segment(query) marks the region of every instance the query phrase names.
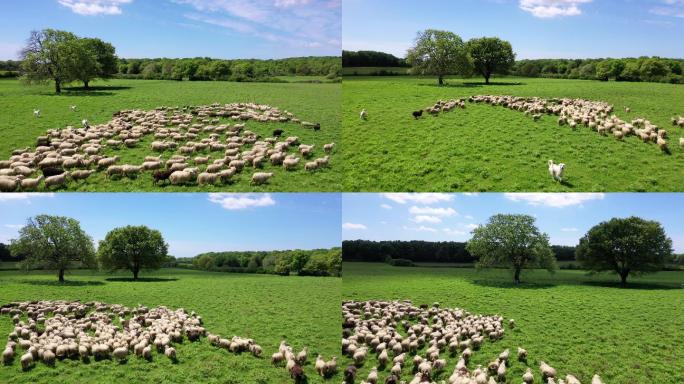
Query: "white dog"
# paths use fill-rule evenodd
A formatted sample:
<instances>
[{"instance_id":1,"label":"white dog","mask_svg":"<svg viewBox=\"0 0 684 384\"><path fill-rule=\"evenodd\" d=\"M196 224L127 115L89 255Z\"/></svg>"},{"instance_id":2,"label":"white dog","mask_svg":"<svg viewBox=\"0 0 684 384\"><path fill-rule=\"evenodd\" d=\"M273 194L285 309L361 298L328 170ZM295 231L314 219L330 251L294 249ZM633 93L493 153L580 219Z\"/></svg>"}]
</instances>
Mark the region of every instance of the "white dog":
<instances>
[{"instance_id":1,"label":"white dog","mask_svg":"<svg viewBox=\"0 0 684 384\"><path fill-rule=\"evenodd\" d=\"M88 128L90 127L89 122L87 119L83 119L82 122L83 129L84 128Z\"/></svg>"},{"instance_id":2,"label":"white dog","mask_svg":"<svg viewBox=\"0 0 684 384\"><path fill-rule=\"evenodd\" d=\"M557 181L562 182L562 178L565 166L564 162L559 164L554 164L553 160L548 160L548 169L550 174L553 178L553 179Z\"/></svg>"},{"instance_id":3,"label":"white dog","mask_svg":"<svg viewBox=\"0 0 684 384\"><path fill-rule=\"evenodd\" d=\"M77 107L76 105L71 105L70 108L71 111L76 111Z\"/></svg>"},{"instance_id":4,"label":"white dog","mask_svg":"<svg viewBox=\"0 0 684 384\"><path fill-rule=\"evenodd\" d=\"M363 109L360 113L360 117L362 120L366 120L367 118L367 114L368 116L366 109Z\"/></svg>"},{"instance_id":5,"label":"white dog","mask_svg":"<svg viewBox=\"0 0 684 384\"><path fill-rule=\"evenodd\" d=\"M40 116L40 110L36 109L33 110L34 117L39 118Z\"/></svg>"}]
</instances>

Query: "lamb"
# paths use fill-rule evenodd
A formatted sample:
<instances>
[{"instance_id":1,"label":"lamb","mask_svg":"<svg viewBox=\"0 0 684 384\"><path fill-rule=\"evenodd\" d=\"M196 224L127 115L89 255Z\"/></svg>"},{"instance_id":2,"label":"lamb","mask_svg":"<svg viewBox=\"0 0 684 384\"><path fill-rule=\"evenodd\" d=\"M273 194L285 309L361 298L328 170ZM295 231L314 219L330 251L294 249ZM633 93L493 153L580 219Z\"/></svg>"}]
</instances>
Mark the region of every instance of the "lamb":
<instances>
[{"instance_id":1,"label":"lamb","mask_svg":"<svg viewBox=\"0 0 684 384\"><path fill-rule=\"evenodd\" d=\"M250 185L258 185L266 183L270 177L274 176L272 172L258 172L253 174L251 180Z\"/></svg>"},{"instance_id":2,"label":"lamb","mask_svg":"<svg viewBox=\"0 0 684 384\"><path fill-rule=\"evenodd\" d=\"M44 178L43 174L37 178L32 178L22 179L20 183L23 190L35 190Z\"/></svg>"},{"instance_id":3,"label":"lamb","mask_svg":"<svg viewBox=\"0 0 684 384\"><path fill-rule=\"evenodd\" d=\"M555 378L557 374L555 369L543 361L540 361L540 372L541 370L543 380L545 380L549 378Z\"/></svg>"},{"instance_id":4,"label":"lamb","mask_svg":"<svg viewBox=\"0 0 684 384\"><path fill-rule=\"evenodd\" d=\"M424 110L418 110L420 111L416 111L412 112L412 114L414 118L414 119L418 119L418 118L422 117L423 111Z\"/></svg>"},{"instance_id":5,"label":"lamb","mask_svg":"<svg viewBox=\"0 0 684 384\"><path fill-rule=\"evenodd\" d=\"M311 162L309 162L305 163L305 170L312 171L313 171L319 168L319 163L315 161Z\"/></svg>"},{"instance_id":6,"label":"lamb","mask_svg":"<svg viewBox=\"0 0 684 384\"><path fill-rule=\"evenodd\" d=\"M554 164L553 160L548 160L548 166L549 172L553 179L557 181L562 182L562 178L565 166L564 162L559 164Z\"/></svg>"},{"instance_id":7,"label":"lamb","mask_svg":"<svg viewBox=\"0 0 684 384\"><path fill-rule=\"evenodd\" d=\"M59 175L47 177L44 182L45 187L46 189L52 186L61 186L66 184L66 178L69 172L65 172Z\"/></svg>"},{"instance_id":8,"label":"lamb","mask_svg":"<svg viewBox=\"0 0 684 384\"><path fill-rule=\"evenodd\" d=\"M325 372L325 362L321 355L318 355L315 362L315 369L320 376L324 376Z\"/></svg>"},{"instance_id":9,"label":"lamb","mask_svg":"<svg viewBox=\"0 0 684 384\"><path fill-rule=\"evenodd\" d=\"M532 384L534 381L534 376L530 368L527 368L526 372L523 374L522 379L525 384Z\"/></svg>"},{"instance_id":10,"label":"lamb","mask_svg":"<svg viewBox=\"0 0 684 384\"><path fill-rule=\"evenodd\" d=\"M197 180L199 185L214 184L216 183L219 177L219 173L213 173L203 172L198 175L198 176Z\"/></svg>"},{"instance_id":11,"label":"lamb","mask_svg":"<svg viewBox=\"0 0 684 384\"><path fill-rule=\"evenodd\" d=\"M335 145L335 143L327 143L329 144L324 144L323 148L325 153L331 153Z\"/></svg>"},{"instance_id":12,"label":"lamb","mask_svg":"<svg viewBox=\"0 0 684 384\"><path fill-rule=\"evenodd\" d=\"M367 109L362 109L362 111L360 113L360 119L362 120L366 120L368 115L367 111L365 110Z\"/></svg>"}]
</instances>

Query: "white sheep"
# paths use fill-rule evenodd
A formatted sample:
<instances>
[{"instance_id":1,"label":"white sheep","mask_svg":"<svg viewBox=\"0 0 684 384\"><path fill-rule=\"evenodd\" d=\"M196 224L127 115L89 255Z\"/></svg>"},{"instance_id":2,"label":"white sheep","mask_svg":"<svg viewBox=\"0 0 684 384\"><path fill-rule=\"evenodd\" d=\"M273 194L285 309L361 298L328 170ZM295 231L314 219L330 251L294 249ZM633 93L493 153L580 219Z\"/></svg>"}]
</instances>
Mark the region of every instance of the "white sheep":
<instances>
[{"instance_id":1,"label":"white sheep","mask_svg":"<svg viewBox=\"0 0 684 384\"><path fill-rule=\"evenodd\" d=\"M65 172L61 174L49 177L44 180L44 184L46 189L52 186L61 186L66 184L66 178L69 172Z\"/></svg>"},{"instance_id":2,"label":"white sheep","mask_svg":"<svg viewBox=\"0 0 684 384\"><path fill-rule=\"evenodd\" d=\"M22 179L20 183L23 190L36 190L40 183L44 178L43 174L37 178L30 178Z\"/></svg>"},{"instance_id":3,"label":"white sheep","mask_svg":"<svg viewBox=\"0 0 684 384\"><path fill-rule=\"evenodd\" d=\"M591 384L604 384L599 375L597 374L595 374L592 378Z\"/></svg>"},{"instance_id":4,"label":"white sheep","mask_svg":"<svg viewBox=\"0 0 684 384\"><path fill-rule=\"evenodd\" d=\"M312 171L313 171L319 168L319 163L315 161L311 162L309 162L305 163L305 170Z\"/></svg>"},{"instance_id":5,"label":"white sheep","mask_svg":"<svg viewBox=\"0 0 684 384\"><path fill-rule=\"evenodd\" d=\"M329 144L324 144L323 148L325 153L331 153L335 145L335 143L327 143Z\"/></svg>"},{"instance_id":6,"label":"white sheep","mask_svg":"<svg viewBox=\"0 0 684 384\"><path fill-rule=\"evenodd\" d=\"M258 185L266 183L270 177L274 176L272 172L258 172L253 174L251 180L250 185Z\"/></svg>"},{"instance_id":7,"label":"white sheep","mask_svg":"<svg viewBox=\"0 0 684 384\"><path fill-rule=\"evenodd\" d=\"M362 109L362 111L360 113L360 119L362 120L366 120L368 115L367 111L365 110L367 109Z\"/></svg>"},{"instance_id":8,"label":"white sheep","mask_svg":"<svg viewBox=\"0 0 684 384\"><path fill-rule=\"evenodd\" d=\"M203 172L198 175L198 176L197 180L199 185L203 185L210 184L212 185L216 183L219 177L219 173L213 173Z\"/></svg>"},{"instance_id":9,"label":"white sheep","mask_svg":"<svg viewBox=\"0 0 684 384\"><path fill-rule=\"evenodd\" d=\"M31 352L27 352L21 356L20 360L22 368L25 371L29 369L33 366L34 360L33 355Z\"/></svg>"},{"instance_id":10,"label":"white sheep","mask_svg":"<svg viewBox=\"0 0 684 384\"><path fill-rule=\"evenodd\" d=\"M169 177L170 182L175 185L185 184L188 183L193 180L193 176L192 173L181 170L177 171L174 171Z\"/></svg>"},{"instance_id":11,"label":"white sheep","mask_svg":"<svg viewBox=\"0 0 684 384\"><path fill-rule=\"evenodd\" d=\"M527 368L526 372L523 374L522 379L525 384L532 384L534 381L534 376L530 368Z\"/></svg>"},{"instance_id":12,"label":"white sheep","mask_svg":"<svg viewBox=\"0 0 684 384\"><path fill-rule=\"evenodd\" d=\"M574 375L568 374L567 373L565 381L566 383L567 384L581 384L581 383Z\"/></svg>"},{"instance_id":13,"label":"white sheep","mask_svg":"<svg viewBox=\"0 0 684 384\"><path fill-rule=\"evenodd\" d=\"M555 369L543 361L540 361L540 370L542 374L543 379L545 380L548 378L555 378L557 374Z\"/></svg>"}]
</instances>

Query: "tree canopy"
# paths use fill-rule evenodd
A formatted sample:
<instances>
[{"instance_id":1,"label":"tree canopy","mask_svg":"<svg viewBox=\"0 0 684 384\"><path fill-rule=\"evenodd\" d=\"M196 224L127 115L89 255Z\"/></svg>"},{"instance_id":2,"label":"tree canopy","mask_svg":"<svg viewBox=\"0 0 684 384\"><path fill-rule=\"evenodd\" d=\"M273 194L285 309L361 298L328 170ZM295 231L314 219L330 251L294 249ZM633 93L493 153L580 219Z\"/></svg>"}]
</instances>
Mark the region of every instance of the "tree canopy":
<instances>
[{"instance_id":1,"label":"tree canopy","mask_svg":"<svg viewBox=\"0 0 684 384\"><path fill-rule=\"evenodd\" d=\"M140 270L145 269L158 269L167 261L168 247L163 238L161 232L149 228L145 226L132 226L128 226L114 229L107 233L104 240L100 241L98 252L98 260L102 268L110 270L127 269L133 273L133 279L137 281Z\"/></svg>"},{"instance_id":2,"label":"tree canopy","mask_svg":"<svg viewBox=\"0 0 684 384\"><path fill-rule=\"evenodd\" d=\"M485 78L486 83L489 84L492 74L506 74L515 65L515 55L510 43L495 37L483 37L481 38L474 38L467 42L466 47L472 61L474 69Z\"/></svg>"},{"instance_id":3,"label":"tree canopy","mask_svg":"<svg viewBox=\"0 0 684 384\"><path fill-rule=\"evenodd\" d=\"M672 240L666 236L665 231L659 222L642 219L638 217L631 217L627 218L614 218L608 221L600 223L593 227L582 237L576 250L576 258L585 269L595 272L613 271L620 276L622 285L626 285L628 276L635 276L663 269L672 256Z\"/></svg>"},{"instance_id":4,"label":"tree canopy","mask_svg":"<svg viewBox=\"0 0 684 384\"><path fill-rule=\"evenodd\" d=\"M95 254L93 240L82 230L78 221L74 219L60 216L39 215L33 218L29 218L26 225L19 230L19 238L12 240L10 247L13 255L24 257L23 266L28 269L39 267L58 271L59 282L64 282L64 273L71 268L86 267L91 268L95 266Z\"/></svg>"},{"instance_id":5,"label":"tree canopy","mask_svg":"<svg viewBox=\"0 0 684 384\"><path fill-rule=\"evenodd\" d=\"M460 37L452 32L429 29L418 33L413 48L409 48L406 61L413 67L414 74L430 75L434 75L438 77L439 85L443 85L445 76L451 74L467 74L470 70L470 64L464 42Z\"/></svg>"},{"instance_id":6,"label":"tree canopy","mask_svg":"<svg viewBox=\"0 0 684 384\"><path fill-rule=\"evenodd\" d=\"M483 268L498 266L510 267L514 273L514 282L519 285L521 269L528 267L540 267L552 272L557 268L555 259L549 243L548 235L540 232L536 226L534 217L528 215L508 214L498 214L489 218L486 225L480 226L472 231L473 235L471 239L467 244L467 250L478 259L477 266Z\"/></svg>"}]
</instances>

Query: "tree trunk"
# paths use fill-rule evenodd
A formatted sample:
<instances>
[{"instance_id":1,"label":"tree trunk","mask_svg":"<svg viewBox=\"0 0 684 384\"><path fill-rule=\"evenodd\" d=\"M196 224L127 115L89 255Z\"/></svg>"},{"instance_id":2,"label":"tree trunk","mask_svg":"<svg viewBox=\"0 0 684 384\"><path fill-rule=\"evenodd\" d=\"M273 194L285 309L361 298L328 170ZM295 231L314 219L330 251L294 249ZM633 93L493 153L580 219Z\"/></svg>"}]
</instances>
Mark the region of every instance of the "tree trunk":
<instances>
[{"instance_id":1,"label":"tree trunk","mask_svg":"<svg viewBox=\"0 0 684 384\"><path fill-rule=\"evenodd\" d=\"M83 81L84 83L84 89L88 90L89 88L89 80L85 80Z\"/></svg>"},{"instance_id":2,"label":"tree trunk","mask_svg":"<svg viewBox=\"0 0 684 384\"><path fill-rule=\"evenodd\" d=\"M65 271L64 269L60 269L59 272L59 282L61 283L65 282L64 275Z\"/></svg>"},{"instance_id":3,"label":"tree trunk","mask_svg":"<svg viewBox=\"0 0 684 384\"><path fill-rule=\"evenodd\" d=\"M61 92L61 81L57 79L55 81L55 92L58 94L62 93Z\"/></svg>"},{"instance_id":4,"label":"tree trunk","mask_svg":"<svg viewBox=\"0 0 684 384\"><path fill-rule=\"evenodd\" d=\"M519 267L515 267L514 280L514 281L516 285L520 284L520 278L521 268Z\"/></svg>"},{"instance_id":5,"label":"tree trunk","mask_svg":"<svg viewBox=\"0 0 684 384\"><path fill-rule=\"evenodd\" d=\"M623 270L619 272L619 273L621 280L621 284L623 287L627 285L627 279L629 272L628 270Z\"/></svg>"},{"instance_id":6,"label":"tree trunk","mask_svg":"<svg viewBox=\"0 0 684 384\"><path fill-rule=\"evenodd\" d=\"M441 74L438 79L440 87L441 86L444 84L443 77Z\"/></svg>"},{"instance_id":7,"label":"tree trunk","mask_svg":"<svg viewBox=\"0 0 684 384\"><path fill-rule=\"evenodd\" d=\"M135 266L132 271L134 276L133 280L136 281L138 280L139 268L140 267Z\"/></svg>"},{"instance_id":8,"label":"tree trunk","mask_svg":"<svg viewBox=\"0 0 684 384\"><path fill-rule=\"evenodd\" d=\"M486 84L489 85L490 81L490 79L491 75L489 74L485 74L485 77L484 75L486 82Z\"/></svg>"}]
</instances>

